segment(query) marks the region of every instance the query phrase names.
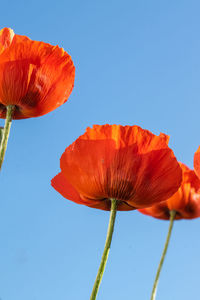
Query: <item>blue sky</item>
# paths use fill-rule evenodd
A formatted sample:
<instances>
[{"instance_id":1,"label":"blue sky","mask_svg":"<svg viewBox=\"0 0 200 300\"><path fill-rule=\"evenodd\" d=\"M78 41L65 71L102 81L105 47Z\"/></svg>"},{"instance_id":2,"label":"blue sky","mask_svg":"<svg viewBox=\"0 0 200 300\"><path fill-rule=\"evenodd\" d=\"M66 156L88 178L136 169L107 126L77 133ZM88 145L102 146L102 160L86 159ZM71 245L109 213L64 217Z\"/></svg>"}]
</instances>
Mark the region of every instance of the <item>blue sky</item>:
<instances>
[{"instance_id":1,"label":"blue sky","mask_svg":"<svg viewBox=\"0 0 200 300\"><path fill-rule=\"evenodd\" d=\"M2 2L0 15L1 27L12 27L17 34L27 35L32 39L57 44L70 53L76 67L75 87L68 102L53 112L42 117L13 122L4 165L1 173L0 230L0 300L85 300L89 299L104 245L109 213L78 205L63 198L50 185L50 179L59 172L59 159L65 148L84 132L87 126L109 123L138 125L155 133L163 132L171 136L170 144L179 160L193 168L193 155L200 143L200 79L200 21L199 17L200 1L119 0L83 1L37 1L30 2L9 0ZM99 294L98 300L140 300L149 299L155 273L162 250L169 222L156 220L133 211L118 213L111 251ZM170 246L160 279L157 300L180 300L197 299L199 294L200 242L200 219L189 221L180 221L175 223Z\"/></svg>"}]
</instances>

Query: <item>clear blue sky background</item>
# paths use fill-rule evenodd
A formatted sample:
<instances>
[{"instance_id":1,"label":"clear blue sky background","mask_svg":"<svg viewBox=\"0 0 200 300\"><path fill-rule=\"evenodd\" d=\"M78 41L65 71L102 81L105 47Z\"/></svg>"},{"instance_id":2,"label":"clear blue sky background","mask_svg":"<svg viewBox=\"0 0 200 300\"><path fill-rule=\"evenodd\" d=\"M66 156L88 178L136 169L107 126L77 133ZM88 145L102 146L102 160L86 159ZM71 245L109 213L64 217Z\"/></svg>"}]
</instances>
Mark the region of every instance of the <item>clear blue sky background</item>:
<instances>
[{"instance_id":1,"label":"clear blue sky background","mask_svg":"<svg viewBox=\"0 0 200 300\"><path fill-rule=\"evenodd\" d=\"M170 144L179 160L193 168L193 155L200 142L200 2L196 0L184 1L136 0L100 0L46 1L36 0L31 2L10 0L1 2L0 20L2 27L12 27L16 33L64 47L72 56L76 69L75 87L69 101L55 111L43 117L13 122L6 158L0 178L1 199L0 206L0 300L85 300L89 299L103 249L109 215L105 212L78 205L63 198L50 185L50 179L59 172L59 159L65 148L84 132L85 128L94 124L136 124L157 134L163 132L171 135ZM118 213L112 246L108 263L97 300L144 300L149 299L155 273L167 232L168 222L156 220L133 211ZM199 299L200 240L200 219L189 221L180 221L175 223L171 242L159 284L157 300Z\"/></svg>"}]
</instances>

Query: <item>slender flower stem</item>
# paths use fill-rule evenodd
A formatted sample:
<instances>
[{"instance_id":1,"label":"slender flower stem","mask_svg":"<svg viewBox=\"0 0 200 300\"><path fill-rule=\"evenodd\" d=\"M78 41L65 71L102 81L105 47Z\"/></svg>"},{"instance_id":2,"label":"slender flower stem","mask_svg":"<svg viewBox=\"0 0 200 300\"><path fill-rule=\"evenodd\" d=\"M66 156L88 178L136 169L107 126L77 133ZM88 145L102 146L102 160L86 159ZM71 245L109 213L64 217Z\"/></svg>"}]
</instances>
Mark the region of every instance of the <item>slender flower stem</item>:
<instances>
[{"instance_id":1,"label":"slender flower stem","mask_svg":"<svg viewBox=\"0 0 200 300\"><path fill-rule=\"evenodd\" d=\"M3 134L0 146L0 171L3 163L3 162L7 146L8 139L11 125L12 119L13 114L15 106L13 105L8 105L7 108L6 118L5 122L5 126L3 132Z\"/></svg>"},{"instance_id":2,"label":"slender flower stem","mask_svg":"<svg viewBox=\"0 0 200 300\"><path fill-rule=\"evenodd\" d=\"M0 128L0 143L1 145L1 141L3 136L3 129L5 128L1 127Z\"/></svg>"},{"instance_id":3,"label":"slender flower stem","mask_svg":"<svg viewBox=\"0 0 200 300\"><path fill-rule=\"evenodd\" d=\"M168 247L170 239L173 226L173 223L176 215L176 211L175 210L171 210L170 213L170 222L167 236L163 251L159 265L157 271L153 287L151 296L151 300L155 300L157 287L160 275L160 274L162 267L166 254Z\"/></svg>"},{"instance_id":4,"label":"slender flower stem","mask_svg":"<svg viewBox=\"0 0 200 300\"><path fill-rule=\"evenodd\" d=\"M98 292L99 288L103 275L108 257L110 249L114 227L117 209L117 200L115 199L111 199L111 206L109 223L108 227L106 240L104 249L100 265L96 278L91 295L90 300L95 300Z\"/></svg>"}]
</instances>

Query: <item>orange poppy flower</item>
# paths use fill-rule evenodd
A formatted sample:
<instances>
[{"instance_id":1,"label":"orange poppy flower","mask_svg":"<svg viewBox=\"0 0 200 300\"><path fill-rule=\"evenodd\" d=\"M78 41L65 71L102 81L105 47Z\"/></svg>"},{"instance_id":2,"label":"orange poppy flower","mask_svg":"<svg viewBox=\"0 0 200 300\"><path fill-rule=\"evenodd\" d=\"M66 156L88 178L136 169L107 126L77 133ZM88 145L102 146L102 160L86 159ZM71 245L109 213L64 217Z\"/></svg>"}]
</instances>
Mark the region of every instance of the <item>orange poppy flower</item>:
<instances>
[{"instance_id":1,"label":"orange poppy flower","mask_svg":"<svg viewBox=\"0 0 200 300\"><path fill-rule=\"evenodd\" d=\"M194 169L198 177L200 178L200 145L198 149L195 153L194 158Z\"/></svg>"},{"instance_id":2,"label":"orange poppy flower","mask_svg":"<svg viewBox=\"0 0 200 300\"><path fill-rule=\"evenodd\" d=\"M139 209L140 212L147 215L160 219L169 220L170 216L170 211L174 210L176 213L175 219L191 219L195 218L200 217L200 181L193 170L189 169L188 167L181 163L180 163L183 173L183 178L181 186L177 192L171 197L165 201L144 209Z\"/></svg>"},{"instance_id":3,"label":"orange poppy flower","mask_svg":"<svg viewBox=\"0 0 200 300\"><path fill-rule=\"evenodd\" d=\"M14 34L13 29L5 28L0 31L0 114L0 118L5 118L6 114L6 106L11 105L15 105L15 109L12 118L15 119L21 119L40 116L45 114L55 109L66 102L73 88L74 83L75 69L70 56L61 48L43 42L33 41L28 38L29 37Z\"/></svg>"},{"instance_id":4,"label":"orange poppy flower","mask_svg":"<svg viewBox=\"0 0 200 300\"><path fill-rule=\"evenodd\" d=\"M173 195L178 189L181 183L182 177L182 171L172 151L167 144L168 137L163 134L157 136L148 131L136 126L106 125L94 125L93 128L87 128L86 132L67 148L61 157L60 162L61 172L52 179L52 186L61 194L66 198L79 204L83 204L91 207L106 210L110 210L110 199L114 198L118 200L118 204L117 209L126 211L149 206L166 199Z\"/></svg>"}]
</instances>

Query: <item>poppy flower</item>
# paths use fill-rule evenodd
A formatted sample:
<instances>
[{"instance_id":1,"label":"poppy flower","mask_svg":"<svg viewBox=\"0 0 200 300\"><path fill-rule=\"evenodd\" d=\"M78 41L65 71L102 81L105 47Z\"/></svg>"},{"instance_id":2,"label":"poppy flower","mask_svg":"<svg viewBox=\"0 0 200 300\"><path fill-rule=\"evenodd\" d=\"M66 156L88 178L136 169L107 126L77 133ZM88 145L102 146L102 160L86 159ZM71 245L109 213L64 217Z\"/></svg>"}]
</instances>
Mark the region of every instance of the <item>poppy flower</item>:
<instances>
[{"instance_id":1,"label":"poppy flower","mask_svg":"<svg viewBox=\"0 0 200 300\"><path fill-rule=\"evenodd\" d=\"M161 201L165 200L173 195L178 189L181 183L182 177L182 171L172 151L167 144L168 136L161 134L157 136L148 131L136 126L107 125L94 125L93 128L87 128L86 132L67 148L61 157L60 162L61 172L52 179L52 186L64 197L77 203L104 210L110 210L110 199L116 199L118 203L117 209L126 211L149 206Z\"/></svg>"},{"instance_id":2,"label":"poppy flower","mask_svg":"<svg viewBox=\"0 0 200 300\"><path fill-rule=\"evenodd\" d=\"M66 102L73 88L74 83L75 69L71 57L61 48L42 42L32 40L25 36L14 34L13 29L5 28L0 31L0 118L6 118L6 107L11 106L15 106L12 115L12 119L21 119L41 116L55 109Z\"/></svg>"},{"instance_id":3,"label":"poppy flower","mask_svg":"<svg viewBox=\"0 0 200 300\"><path fill-rule=\"evenodd\" d=\"M168 232L162 255L160 261L156 274L152 290L151 296L151 300L155 300L158 282L159 280L160 274L168 248L173 226L174 220L185 219L191 219L195 218L200 217L200 179L196 175L194 171L190 169L184 164L180 163L180 168L181 166L183 176L182 183L180 187L177 192L165 201L156 204L151 207L143 208L138 210L142 213L151 216L155 218L166 220L170 220Z\"/></svg>"},{"instance_id":4,"label":"poppy flower","mask_svg":"<svg viewBox=\"0 0 200 300\"><path fill-rule=\"evenodd\" d=\"M167 144L168 136L161 134L157 136L148 131L136 126L107 125L94 125L93 128L87 128L86 132L67 148L61 157L60 162L61 172L52 179L52 186L64 197L77 203L104 210L110 210L110 217L106 241L100 265L93 288L90 300L96 300L97 295L100 284L108 257L112 238L117 210L132 210L141 207L145 207L166 199L179 189L182 178L182 171L172 151Z\"/></svg>"},{"instance_id":5,"label":"poppy flower","mask_svg":"<svg viewBox=\"0 0 200 300\"><path fill-rule=\"evenodd\" d=\"M198 177L200 178L200 145L198 149L195 153L194 158L194 169Z\"/></svg>"},{"instance_id":6,"label":"poppy flower","mask_svg":"<svg viewBox=\"0 0 200 300\"><path fill-rule=\"evenodd\" d=\"M142 213L159 219L168 220L170 219L170 211L176 211L175 220L182 219L191 219L195 218L200 217L200 179L196 175L194 171L190 169L184 164L180 163L182 170L183 174L183 178L181 186L177 192L171 197L165 201L159 203L147 208L138 210Z\"/></svg>"}]
</instances>

